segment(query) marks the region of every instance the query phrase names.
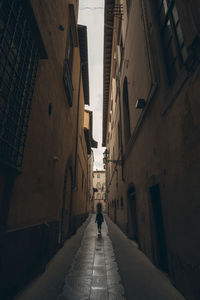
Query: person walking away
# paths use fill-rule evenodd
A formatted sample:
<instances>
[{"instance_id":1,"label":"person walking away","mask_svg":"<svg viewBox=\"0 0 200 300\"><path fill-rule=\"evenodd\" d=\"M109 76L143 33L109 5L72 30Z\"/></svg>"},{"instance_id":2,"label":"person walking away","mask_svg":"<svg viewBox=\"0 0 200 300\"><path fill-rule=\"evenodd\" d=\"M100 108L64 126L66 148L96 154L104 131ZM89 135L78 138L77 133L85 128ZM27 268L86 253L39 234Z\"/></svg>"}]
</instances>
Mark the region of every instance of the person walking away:
<instances>
[{"instance_id":1,"label":"person walking away","mask_svg":"<svg viewBox=\"0 0 200 300\"><path fill-rule=\"evenodd\" d=\"M101 212L97 212L96 217L95 223L97 223L98 233L101 234L101 229L102 223L104 220L103 216Z\"/></svg>"}]
</instances>

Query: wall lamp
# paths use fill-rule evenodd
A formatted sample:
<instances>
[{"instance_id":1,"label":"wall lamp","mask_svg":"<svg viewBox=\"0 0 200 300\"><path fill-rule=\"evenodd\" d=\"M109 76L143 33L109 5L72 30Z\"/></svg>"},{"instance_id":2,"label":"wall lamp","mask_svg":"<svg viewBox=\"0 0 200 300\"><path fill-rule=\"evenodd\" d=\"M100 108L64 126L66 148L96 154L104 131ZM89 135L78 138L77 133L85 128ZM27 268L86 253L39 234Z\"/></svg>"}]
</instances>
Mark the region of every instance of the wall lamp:
<instances>
[{"instance_id":1,"label":"wall lamp","mask_svg":"<svg viewBox=\"0 0 200 300\"><path fill-rule=\"evenodd\" d=\"M105 167L107 163L112 162L110 163L122 164L123 162L123 160L112 160L108 159L109 155L109 151L106 149L103 154L103 162Z\"/></svg>"}]
</instances>

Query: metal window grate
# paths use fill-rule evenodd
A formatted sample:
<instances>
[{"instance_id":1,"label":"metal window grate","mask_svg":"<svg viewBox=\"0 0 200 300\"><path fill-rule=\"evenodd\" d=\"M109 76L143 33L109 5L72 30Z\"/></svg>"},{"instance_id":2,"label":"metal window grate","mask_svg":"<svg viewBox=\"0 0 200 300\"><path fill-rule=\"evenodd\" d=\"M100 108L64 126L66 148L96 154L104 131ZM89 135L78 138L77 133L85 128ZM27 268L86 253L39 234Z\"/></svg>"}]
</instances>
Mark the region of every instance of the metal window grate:
<instances>
[{"instance_id":1,"label":"metal window grate","mask_svg":"<svg viewBox=\"0 0 200 300\"><path fill-rule=\"evenodd\" d=\"M0 157L1 161L8 163L15 167L22 167L27 130L29 121L32 97L39 59L39 55L37 47L32 38L31 28L24 12L22 1L16 0L1 0L0 3Z\"/></svg>"}]
</instances>

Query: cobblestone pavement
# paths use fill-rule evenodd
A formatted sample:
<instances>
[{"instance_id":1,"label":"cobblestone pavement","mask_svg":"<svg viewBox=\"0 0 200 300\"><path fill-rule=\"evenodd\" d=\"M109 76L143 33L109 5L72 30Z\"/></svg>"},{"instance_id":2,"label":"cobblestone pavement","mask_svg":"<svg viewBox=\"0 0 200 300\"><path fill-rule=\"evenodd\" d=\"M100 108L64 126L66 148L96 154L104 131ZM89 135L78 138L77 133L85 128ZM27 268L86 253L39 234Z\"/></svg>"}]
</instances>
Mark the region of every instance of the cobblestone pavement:
<instances>
[{"instance_id":1,"label":"cobblestone pavement","mask_svg":"<svg viewBox=\"0 0 200 300\"><path fill-rule=\"evenodd\" d=\"M102 300L120 300L125 299L124 294L124 289L120 281L120 276L118 272L118 267L115 258L111 241L109 237L106 223L104 221L102 228L102 236L98 238L96 224L94 224L95 220L95 216L93 215L85 231L81 246L75 256L70 269L66 277L64 287L62 292L56 300L84 300L89 299Z\"/></svg>"}]
</instances>

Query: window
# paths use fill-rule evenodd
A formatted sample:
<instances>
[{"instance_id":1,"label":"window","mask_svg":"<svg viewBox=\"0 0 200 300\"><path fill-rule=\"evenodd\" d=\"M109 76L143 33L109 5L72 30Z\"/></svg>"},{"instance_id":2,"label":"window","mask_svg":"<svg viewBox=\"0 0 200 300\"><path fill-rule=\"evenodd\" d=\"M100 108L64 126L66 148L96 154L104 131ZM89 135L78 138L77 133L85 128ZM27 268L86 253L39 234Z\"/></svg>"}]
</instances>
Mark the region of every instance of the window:
<instances>
[{"instance_id":1,"label":"window","mask_svg":"<svg viewBox=\"0 0 200 300\"><path fill-rule=\"evenodd\" d=\"M67 42L66 53L66 57L69 62L69 67L71 72L72 72L72 68L73 56L73 46L72 31L70 26L69 29Z\"/></svg>"},{"instance_id":2,"label":"window","mask_svg":"<svg viewBox=\"0 0 200 300\"><path fill-rule=\"evenodd\" d=\"M73 57L74 47L78 46L77 30L75 17L74 8L74 7L71 3L69 6L70 20L70 24L68 32L67 42L66 49L66 55L64 63L63 74L63 79L66 95L70 106L72 106L73 100L73 92L72 73Z\"/></svg>"},{"instance_id":3,"label":"window","mask_svg":"<svg viewBox=\"0 0 200 300\"><path fill-rule=\"evenodd\" d=\"M97 174L97 178L100 178L100 174Z\"/></svg>"},{"instance_id":4,"label":"window","mask_svg":"<svg viewBox=\"0 0 200 300\"><path fill-rule=\"evenodd\" d=\"M107 199L106 198L105 192L103 195L103 200Z\"/></svg>"},{"instance_id":5,"label":"window","mask_svg":"<svg viewBox=\"0 0 200 300\"><path fill-rule=\"evenodd\" d=\"M101 194L99 192L97 195L97 199L100 200L101 198Z\"/></svg>"},{"instance_id":6,"label":"window","mask_svg":"<svg viewBox=\"0 0 200 300\"><path fill-rule=\"evenodd\" d=\"M131 135L130 124L129 106L128 90L128 86L127 79L125 76L123 87L123 107L124 125L124 133L126 146L128 143Z\"/></svg>"},{"instance_id":7,"label":"window","mask_svg":"<svg viewBox=\"0 0 200 300\"><path fill-rule=\"evenodd\" d=\"M160 23L161 27L161 34L163 45L165 58L166 62L169 81L171 84L175 80L178 72L179 72L187 58L187 50L185 45L179 17L177 9L174 0L158 0L159 10Z\"/></svg>"},{"instance_id":8,"label":"window","mask_svg":"<svg viewBox=\"0 0 200 300\"><path fill-rule=\"evenodd\" d=\"M4 0L0 2L0 156L1 160L15 167L22 167L25 145L28 125L30 116L31 104L35 81L39 60L39 51L33 38L30 24L28 19L24 10L24 5L22 1L13 0L13 1Z\"/></svg>"},{"instance_id":9,"label":"window","mask_svg":"<svg viewBox=\"0 0 200 300\"><path fill-rule=\"evenodd\" d=\"M99 190L101 187L101 186L100 182L99 183L98 181L96 186Z\"/></svg>"},{"instance_id":10,"label":"window","mask_svg":"<svg viewBox=\"0 0 200 300\"><path fill-rule=\"evenodd\" d=\"M73 100L73 92L72 73L72 69L73 51L72 38L71 34L71 30L69 30L69 35L67 40L66 57L65 61L64 62L63 79L66 95L70 106L72 106Z\"/></svg>"}]
</instances>

